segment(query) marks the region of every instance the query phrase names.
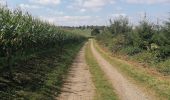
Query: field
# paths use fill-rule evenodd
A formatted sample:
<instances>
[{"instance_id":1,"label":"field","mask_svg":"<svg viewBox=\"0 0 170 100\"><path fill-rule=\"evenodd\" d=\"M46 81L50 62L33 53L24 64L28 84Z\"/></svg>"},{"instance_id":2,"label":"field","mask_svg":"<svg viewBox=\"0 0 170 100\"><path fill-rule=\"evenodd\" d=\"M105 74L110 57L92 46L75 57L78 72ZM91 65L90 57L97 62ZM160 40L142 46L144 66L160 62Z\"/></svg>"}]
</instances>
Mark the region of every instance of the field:
<instances>
[{"instance_id":1,"label":"field","mask_svg":"<svg viewBox=\"0 0 170 100\"><path fill-rule=\"evenodd\" d=\"M21 8L12 9L7 6L1 6L1 0L0 3L0 99L3 100L170 100L170 18L161 23L153 23L147 18L146 14L137 24L133 25L128 17L120 15L113 19L108 20L110 23L106 25L93 25L92 23L98 23L105 17L95 16L91 17L87 16L82 17L75 14L75 12L81 15L86 12L87 9L80 9L83 11L77 12L75 11L67 14L73 13L74 17L69 16L65 16L66 13L52 11L53 15L55 12L55 17L51 19L49 15L46 21L40 17L36 17L26 12ZM26 8L43 9L49 12L55 6L50 6L51 8L47 9L52 1L48 0L45 0L48 6L38 0L33 6L21 4ZM63 26L57 25L54 21L62 22ZM69 22L74 22L75 25L71 26ZM82 21L79 26L77 19ZM83 25L82 22L88 23L90 25ZM35 5L40 2L41 6ZM71 11L71 7L65 7L67 8ZM58 2L54 1L52 2L55 4ZM97 10L91 9L94 10L97 14ZM98 6L105 6L102 4ZM52 20L53 24L49 21ZM92 6L90 2L90 7Z\"/></svg>"},{"instance_id":2,"label":"field","mask_svg":"<svg viewBox=\"0 0 170 100\"><path fill-rule=\"evenodd\" d=\"M56 26L40 20L33 17L29 14L25 13L18 9L11 11L5 7L1 7L0 12L1 16L0 17L0 73L0 95L1 99L15 99L13 98L20 99L35 99L35 100L44 98L49 99L54 97L59 94L60 88L61 87L64 73L66 73L76 54L79 50L83 43L86 39L86 36L77 32L73 32L69 30L63 29Z\"/></svg>"}]
</instances>

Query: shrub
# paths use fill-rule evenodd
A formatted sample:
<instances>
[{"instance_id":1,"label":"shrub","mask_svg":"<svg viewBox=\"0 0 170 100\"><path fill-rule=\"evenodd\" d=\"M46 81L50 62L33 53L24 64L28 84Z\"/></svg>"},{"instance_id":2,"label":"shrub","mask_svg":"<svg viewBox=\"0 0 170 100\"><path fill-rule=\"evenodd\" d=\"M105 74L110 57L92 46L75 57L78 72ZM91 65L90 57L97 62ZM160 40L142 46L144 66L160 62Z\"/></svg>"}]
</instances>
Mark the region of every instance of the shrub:
<instances>
[{"instance_id":1,"label":"shrub","mask_svg":"<svg viewBox=\"0 0 170 100\"><path fill-rule=\"evenodd\" d=\"M129 25L129 21L127 17L119 16L119 17L112 21L113 20L110 20L110 24L111 24L109 28L110 32L113 34L125 34L130 31L131 31L132 27Z\"/></svg>"},{"instance_id":2,"label":"shrub","mask_svg":"<svg viewBox=\"0 0 170 100\"><path fill-rule=\"evenodd\" d=\"M96 28L91 31L91 35L94 36L100 33L99 29Z\"/></svg>"},{"instance_id":3,"label":"shrub","mask_svg":"<svg viewBox=\"0 0 170 100\"><path fill-rule=\"evenodd\" d=\"M160 62L157 66L159 71L167 75L170 75L170 59L167 60L162 62Z\"/></svg>"},{"instance_id":4,"label":"shrub","mask_svg":"<svg viewBox=\"0 0 170 100\"><path fill-rule=\"evenodd\" d=\"M128 47L125 47L120 51L129 55L133 55L138 53L142 51L140 48L131 46L126 46Z\"/></svg>"},{"instance_id":5,"label":"shrub","mask_svg":"<svg viewBox=\"0 0 170 100\"><path fill-rule=\"evenodd\" d=\"M159 60L157 56L157 53L148 51L145 51L141 52L133 56L134 58L135 59L139 61L139 62L151 64L152 65L156 63L157 62L159 62Z\"/></svg>"}]
</instances>

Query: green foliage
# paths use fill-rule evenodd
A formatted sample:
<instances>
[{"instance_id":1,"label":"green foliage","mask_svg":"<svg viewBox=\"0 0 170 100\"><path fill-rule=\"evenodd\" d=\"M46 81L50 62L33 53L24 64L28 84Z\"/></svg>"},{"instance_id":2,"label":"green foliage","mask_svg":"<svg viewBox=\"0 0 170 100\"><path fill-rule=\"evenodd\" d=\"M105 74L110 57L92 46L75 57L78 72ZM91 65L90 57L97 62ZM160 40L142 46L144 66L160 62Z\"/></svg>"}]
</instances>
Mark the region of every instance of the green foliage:
<instances>
[{"instance_id":1,"label":"green foliage","mask_svg":"<svg viewBox=\"0 0 170 100\"><path fill-rule=\"evenodd\" d=\"M101 41L102 44L106 46L109 46L111 43L113 36L107 28L105 28L103 32L103 33L97 35L96 39L100 41Z\"/></svg>"},{"instance_id":2,"label":"green foliage","mask_svg":"<svg viewBox=\"0 0 170 100\"><path fill-rule=\"evenodd\" d=\"M152 37L154 33L153 26L153 25L144 20L145 21L140 22L140 24L136 29L139 34L140 37L142 41L141 45L142 44L140 47L147 50L150 50L150 48L152 41Z\"/></svg>"},{"instance_id":3,"label":"green foliage","mask_svg":"<svg viewBox=\"0 0 170 100\"><path fill-rule=\"evenodd\" d=\"M81 40L82 36L81 36L78 34L73 33L69 31L67 31L60 29L54 25L52 25L46 22L42 22L41 20L34 18L30 15L26 13L27 14L24 14L18 9L12 12L8 9L4 7L2 8L0 8L0 24L1 22L0 29L0 42L1 52L3 52L3 54L1 53L2 56L7 56L9 52L11 56L12 55L16 55L17 52L19 52L23 53L31 50L35 51L42 48L47 47L45 48L53 47L59 44L59 43L63 43Z\"/></svg>"},{"instance_id":4,"label":"green foliage","mask_svg":"<svg viewBox=\"0 0 170 100\"><path fill-rule=\"evenodd\" d=\"M112 34L125 34L131 30L132 28L133 27L129 26L129 22L127 17L120 16L120 17L114 20L115 21L110 20L110 25L111 23L109 30L110 30Z\"/></svg>"},{"instance_id":5,"label":"green foliage","mask_svg":"<svg viewBox=\"0 0 170 100\"><path fill-rule=\"evenodd\" d=\"M158 56L157 58L157 53L156 52L144 51L142 52L141 52L135 55L133 55L133 58L139 61L140 62L149 63L150 64L154 64L159 61Z\"/></svg>"},{"instance_id":6,"label":"green foliage","mask_svg":"<svg viewBox=\"0 0 170 100\"><path fill-rule=\"evenodd\" d=\"M129 55L134 55L142 51L140 48L132 46L128 46L126 47L125 47L120 51Z\"/></svg>"},{"instance_id":7,"label":"green foliage","mask_svg":"<svg viewBox=\"0 0 170 100\"><path fill-rule=\"evenodd\" d=\"M1 99L6 99L8 100L18 98L22 100L24 99L29 100L38 100L44 99L46 100L51 99L55 92L58 94L62 82L63 74L65 74L69 66L72 62L72 60L78 50L79 49L74 49L80 46L80 44L87 38L82 34L78 33L68 30L60 28L47 22L42 21L39 19L32 17L29 13L24 13L19 9L11 11L6 7L0 7L0 89L0 95Z\"/></svg>"},{"instance_id":8,"label":"green foliage","mask_svg":"<svg viewBox=\"0 0 170 100\"><path fill-rule=\"evenodd\" d=\"M100 33L99 29L96 28L91 31L91 35L94 36L98 34L100 34Z\"/></svg>"},{"instance_id":9,"label":"green foliage","mask_svg":"<svg viewBox=\"0 0 170 100\"><path fill-rule=\"evenodd\" d=\"M136 66L123 60L121 60L117 58L112 56L112 53L103 51L94 41L94 45L95 47L102 56L111 64L117 68L124 73L128 77L130 77L134 79L138 84L142 85L148 89L154 90L152 93L155 91L155 93L159 95L158 99L162 100L167 99L169 100L170 98L170 94L169 96L170 90L170 84L169 79L160 79L160 77L155 77L155 76L148 73L145 69L141 68L139 68ZM161 65L162 67L163 68L159 67L160 69L158 70L163 71L167 74L165 75L169 75L169 70L170 60L167 61L161 63L157 65L157 66ZM155 56L153 57L151 56L155 55L150 52L146 51L147 52L137 56L138 57L142 56L145 53L144 58L148 58L148 59L144 61L150 61L149 57L150 58L152 59L156 57Z\"/></svg>"},{"instance_id":10,"label":"green foliage","mask_svg":"<svg viewBox=\"0 0 170 100\"><path fill-rule=\"evenodd\" d=\"M91 35L91 29L83 29L85 30L79 29L71 29L70 31L73 33L75 33L83 35L87 37L90 37Z\"/></svg>"},{"instance_id":11,"label":"green foliage","mask_svg":"<svg viewBox=\"0 0 170 100\"><path fill-rule=\"evenodd\" d=\"M134 31L133 29L130 33L128 33L126 38L128 45L131 45L142 49L149 50L151 49L152 39L153 36L155 32L153 25L148 22L149 21L144 20L142 21L141 21L139 25L135 27Z\"/></svg>"},{"instance_id":12,"label":"green foliage","mask_svg":"<svg viewBox=\"0 0 170 100\"><path fill-rule=\"evenodd\" d=\"M133 31L128 34L127 35L127 39L126 37L127 44L135 47L139 47L138 48L142 46L143 43L141 42L143 42L139 35L139 33L135 31Z\"/></svg>"},{"instance_id":13,"label":"green foliage","mask_svg":"<svg viewBox=\"0 0 170 100\"><path fill-rule=\"evenodd\" d=\"M120 17L114 20L115 21L110 20L111 25L105 28L102 32L102 33L97 35L96 39L106 47L110 50L115 53L123 53L134 57L138 56L137 59L142 62L150 64L154 64L154 67L156 63L169 59L170 55L170 18L162 25L154 25L154 24L149 22L146 18L139 23L140 24L132 28L132 26L127 22L129 22L127 18Z\"/></svg>"},{"instance_id":14,"label":"green foliage","mask_svg":"<svg viewBox=\"0 0 170 100\"><path fill-rule=\"evenodd\" d=\"M60 29L56 26L51 24L32 17L30 14L26 13L25 14L19 9L12 11L5 7L1 7L0 10L0 56L5 58L3 62L7 64L4 66L12 77L12 68L13 58L17 57L18 56L26 56L35 52L38 52L42 50L47 50L47 49L56 47L58 48L58 52L62 53L63 50L63 46L68 43L73 43L77 42L80 43L85 40L85 37L81 34L71 32L66 30Z\"/></svg>"},{"instance_id":15,"label":"green foliage","mask_svg":"<svg viewBox=\"0 0 170 100\"><path fill-rule=\"evenodd\" d=\"M18 59L13 66L13 80L8 79L6 73L7 72L1 72L0 75L0 85L1 89L0 90L0 94L1 100L43 100L52 100L56 98L60 92L63 82L63 80L67 74L67 72L73 60L77 53L80 49L82 47L83 43L73 43L75 44L70 43L66 45L65 44L63 54L59 54L59 53L56 48L50 49L46 51L40 52L33 55L35 56L28 58L26 58Z\"/></svg>"},{"instance_id":16,"label":"green foliage","mask_svg":"<svg viewBox=\"0 0 170 100\"><path fill-rule=\"evenodd\" d=\"M158 68L160 72L161 72L167 75L170 75L170 59L166 59L168 60L163 61L158 64L157 65Z\"/></svg>"},{"instance_id":17,"label":"green foliage","mask_svg":"<svg viewBox=\"0 0 170 100\"><path fill-rule=\"evenodd\" d=\"M111 44L109 45L109 49L113 52L117 52L121 50L125 43L125 38L123 34L119 34L121 35L116 35L114 39L113 37Z\"/></svg>"}]
</instances>

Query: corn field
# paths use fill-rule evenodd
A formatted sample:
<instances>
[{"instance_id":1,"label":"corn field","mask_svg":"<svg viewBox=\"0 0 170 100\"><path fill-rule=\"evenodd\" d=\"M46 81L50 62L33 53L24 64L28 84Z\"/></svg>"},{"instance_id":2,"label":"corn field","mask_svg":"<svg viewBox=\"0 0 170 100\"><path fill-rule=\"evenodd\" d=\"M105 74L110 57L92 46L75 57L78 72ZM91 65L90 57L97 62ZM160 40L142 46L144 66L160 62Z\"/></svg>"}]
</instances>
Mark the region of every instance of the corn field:
<instances>
[{"instance_id":1,"label":"corn field","mask_svg":"<svg viewBox=\"0 0 170 100\"><path fill-rule=\"evenodd\" d=\"M1 64L8 64L3 66L7 67L10 71L11 69L12 59L17 56L24 56L32 53L51 48L57 48L58 52L62 52L62 49L65 44L72 43L77 43L81 42L86 38L82 35L73 33L69 31L62 29L61 29L56 26L44 21L41 21L40 19L32 17L31 15L27 13L23 13L20 9L17 9L12 11L10 10L6 7L0 7L0 56Z\"/></svg>"}]
</instances>

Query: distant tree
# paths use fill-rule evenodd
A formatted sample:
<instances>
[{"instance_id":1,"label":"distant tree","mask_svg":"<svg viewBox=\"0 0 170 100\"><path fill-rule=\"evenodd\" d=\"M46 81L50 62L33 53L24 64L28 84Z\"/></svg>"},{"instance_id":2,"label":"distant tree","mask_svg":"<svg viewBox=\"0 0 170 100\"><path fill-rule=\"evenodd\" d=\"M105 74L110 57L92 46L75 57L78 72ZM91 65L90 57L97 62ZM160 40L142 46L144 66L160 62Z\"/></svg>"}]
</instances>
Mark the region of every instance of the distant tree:
<instances>
[{"instance_id":1,"label":"distant tree","mask_svg":"<svg viewBox=\"0 0 170 100\"><path fill-rule=\"evenodd\" d=\"M135 31L138 36L139 39L141 40L139 44L141 45L139 45L140 47L141 48L146 50L150 50L151 49L152 39L153 35L157 32L154 30L154 24L150 23L145 19L141 21L139 25L135 28Z\"/></svg>"},{"instance_id":2,"label":"distant tree","mask_svg":"<svg viewBox=\"0 0 170 100\"><path fill-rule=\"evenodd\" d=\"M94 36L100 33L99 29L96 28L91 31L91 35Z\"/></svg>"},{"instance_id":3,"label":"distant tree","mask_svg":"<svg viewBox=\"0 0 170 100\"><path fill-rule=\"evenodd\" d=\"M128 31L132 29L133 28L129 25L129 21L127 17L119 16L121 17L119 17L113 21L110 19L110 25L111 23L110 28L110 30L112 34L124 34L128 32L130 32Z\"/></svg>"},{"instance_id":4,"label":"distant tree","mask_svg":"<svg viewBox=\"0 0 170 100\"><path fill-rule=\"evenodd\" d=\"M153 35L152 39L153 43L155 43L158 47L159 52L159 56L162 58L166 58L170 56L170 17L165 23L164 25L158 33Z\"/></svg>"}]
</instances>

